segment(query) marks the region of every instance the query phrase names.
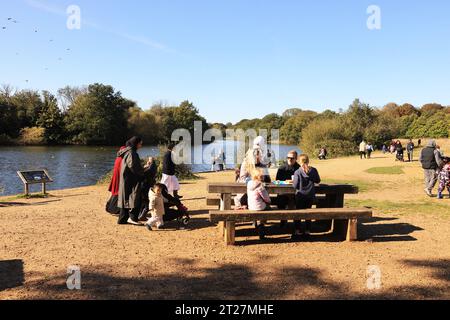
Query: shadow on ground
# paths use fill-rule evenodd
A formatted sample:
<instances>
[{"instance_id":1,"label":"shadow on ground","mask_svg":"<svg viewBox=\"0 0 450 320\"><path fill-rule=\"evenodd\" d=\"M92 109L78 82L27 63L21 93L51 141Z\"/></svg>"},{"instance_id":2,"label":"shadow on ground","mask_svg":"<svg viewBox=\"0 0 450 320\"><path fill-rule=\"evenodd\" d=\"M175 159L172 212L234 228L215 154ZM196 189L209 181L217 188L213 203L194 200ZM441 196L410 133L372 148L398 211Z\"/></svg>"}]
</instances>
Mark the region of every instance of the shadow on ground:
<instances>
[{"instance_id":1,"label":"shadow on ground","mask_svg":"<svg viewBox=\"0 0 450 320\"><path fill-rule=\"evenodd\" d=\"M381 242L417 241L411 234L418 231L423 231L423 228L407 223L386 223L398 220L398 218L386 217L376 217L368 219L361 219L358 224L358 241ZM291 235L294 231L294 227L293 223L289 223L282 228L279 223L271 222L265 225L266 235L266 239L262 241L254 239L245 239L251 237L258 237L258 231L250 224L239 224L236 229L236 240L238 245L257 245L263 243L272 243L274 244L292 242ZM340 242L344 240L341 236L331 233L331 222L322 221L313 222L311 230L312 234L310 237L299 240L303 242Z\"/></svg>"},{"instance_id":2,"label":"shadow on ground","mask_svg":"<svg viewBox=\"0 0 450 320\"><path fill-rule=\"evenodd\" d=\"M8 260L4 261L0 261L0 292L9 289L22 286L24 282L24 265L22 260Z\"/></svg>"},{"instance_id":3,"label":"shadow on ground","mask_svg":"<svg viewBox=\"0 0 450 320\"><path fill-rule=\"evenodd\" d=\"M108 270L115 270L114 266L98 266L94 269L87 269L81 268L81 291L67 291L64 275L51 277L34 273L31 278L38 279L47 279L29 281L29 291L33 291L33 298L44 299L117 299L133 300L138 299L169 300L174 299L197 300L216 299L220 300L237 299L256 299L260 300L273 299L277 300L290 299L406 299L448 299L450 295L449 290L450 275L449 270L450 260L420 261L402 261L409 268L425 268L429 270L432 278L438 283L428 286L400 286L391 288L387 290L374 291L364 290L364 284L361 284L361 291L355 292L345 283L338 283L328 278L325 273L318 269L312 268L287 268L256 274L250 266L239 264L219 264L212 268L199 267L194 259L173 259L173 263L179 264L180 272L168 275L152 275L149 266L136 265L129 268L143 271L139 278L108 274ZM275 257L266 257L268 264Z\"/></svg>"}]
</instances>

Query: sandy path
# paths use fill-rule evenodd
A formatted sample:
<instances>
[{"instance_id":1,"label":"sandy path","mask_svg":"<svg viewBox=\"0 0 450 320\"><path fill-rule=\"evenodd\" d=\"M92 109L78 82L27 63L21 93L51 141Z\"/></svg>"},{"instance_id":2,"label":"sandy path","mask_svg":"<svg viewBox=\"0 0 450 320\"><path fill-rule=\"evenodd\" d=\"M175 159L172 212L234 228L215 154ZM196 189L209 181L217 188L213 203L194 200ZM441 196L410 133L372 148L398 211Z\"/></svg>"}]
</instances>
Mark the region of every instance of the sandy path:
<instances>
[{"instance_id":1,"label":"sandy path","mask_svg":"<svg viewBox=\"0 0 450 320\"><path fill-rule=\"evenodd\" d=\"M187 231L170 230L151 232L142 227L116 226L116 218L108 216L103 209L108 196L105 187L92 187L52 192L52 197L47 199L18 200L0 208L0 299L107 299L111 298L148 299L305 299L328 298L334 299L395 298L450 298L450 199L439 202L448 212L416 212L405 214L376 212L374 220L362 222L360 229L361 242L340 244L324 237L316 237L310 242L291 242L288 234L273 226L271 240L261 243L250 226L240 228L237 235L238 245L234 247L225 247L217 227L208 222L205 200L207 182L232 181L233 173L220 174L203 174L201 180L184 184L182 192L186 200L185 204L193 211L193 220ZM373 175L363 172L369 168L395 165L393 157L375 153L374 159L362 161L357 158L338 159L315 163L324 179L362 180L381 185L348 199L433 203L439 200L425 198L422 189L422 173L418 164L399 164L406 170L404 175ZM80 265L82 278L82 290L70 291L66 289L67 266ZM373 291L367 289L367 268L371 265L378 265L382 273L382 289Z\"/></svg>"}]
</instances>

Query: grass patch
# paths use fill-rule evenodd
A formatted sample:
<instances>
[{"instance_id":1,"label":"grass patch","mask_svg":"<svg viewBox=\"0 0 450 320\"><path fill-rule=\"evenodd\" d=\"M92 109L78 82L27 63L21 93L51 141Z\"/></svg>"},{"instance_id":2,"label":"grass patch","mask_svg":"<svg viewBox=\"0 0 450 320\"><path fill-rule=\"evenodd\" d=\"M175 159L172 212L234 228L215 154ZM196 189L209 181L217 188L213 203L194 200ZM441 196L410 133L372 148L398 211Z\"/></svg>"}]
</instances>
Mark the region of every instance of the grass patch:
<instances>
[{"instance_id":1,"label":"grass patch","mask_svg":"<svg viewBox=\"0 0 450 320\"><path fill-rule=\"evenodd\" d=\"M389 201L367 200L348 199L344 202L350 207L368 207L372 208L379 213L384 214L394 214L399 215L419 213L426 214L438 214L438 215L450 217L450 207L449 203L444 200L439 200L435 199L431 201L417 202L395 202Z\"/></svg>"},{"instance_id":2,"label":"grass patch","mask_svg":"<svg viewBox=\"0 0 450 320\"><path fill-rule=\"evenodd\" d=\"M397 175L404 174L403 168L399 166L394 166L392 167L376 167L366 170L367 173L372 174L376 174L393 175Z\"/></svg>"},{"instance_id":3,"label":"grass patch","mask_svg":"<svg viewBox=\"0 0 450 320\"><path fill-rule=\"evenodd\" d=\"M22 194L5 199L5 201L19 200L24 199L43 199L51 197L52 196L48 193L44 194L40 193L41 194L30 194L28 195Z\"/></svg>"},{"instance_id":4,"label":"grass patch","mask_svg":"<svg viewBox=\"0 0 450 320\"><path fill-rule=\"evenodd\" d=\"M379 189L381 188L380 183L364 180L346 180L330 179L327 179L321 183L328 184L348 184L357 186L359 188L359 192L362 193L370 191Z\"/></svg>"}]
</instances>

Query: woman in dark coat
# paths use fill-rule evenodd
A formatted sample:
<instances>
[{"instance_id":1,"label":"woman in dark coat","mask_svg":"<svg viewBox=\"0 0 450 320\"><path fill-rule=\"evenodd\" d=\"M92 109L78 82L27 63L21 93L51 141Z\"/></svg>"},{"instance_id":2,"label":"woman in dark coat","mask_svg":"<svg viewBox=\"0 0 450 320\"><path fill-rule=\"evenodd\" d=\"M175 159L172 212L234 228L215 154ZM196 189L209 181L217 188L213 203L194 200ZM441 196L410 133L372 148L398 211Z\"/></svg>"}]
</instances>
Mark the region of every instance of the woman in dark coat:
<instances>
[{"instance_id":1,"label":"woman in dark coat","mask_svg":"<svg viewBox=\"0 0 450 320\"><path fill-rule=\"evenodd\" d=\"M122 157L121 174L120 174L118 206L121 209L118 224L128 224L138 225L139 212L141 207L141 185L144 175L144 169L141 163L137 150L141 148L143 144L142 138L138 137L134 137L128 141L125 149L119 151L118 157Z\"/></svg>"}]
</instances>

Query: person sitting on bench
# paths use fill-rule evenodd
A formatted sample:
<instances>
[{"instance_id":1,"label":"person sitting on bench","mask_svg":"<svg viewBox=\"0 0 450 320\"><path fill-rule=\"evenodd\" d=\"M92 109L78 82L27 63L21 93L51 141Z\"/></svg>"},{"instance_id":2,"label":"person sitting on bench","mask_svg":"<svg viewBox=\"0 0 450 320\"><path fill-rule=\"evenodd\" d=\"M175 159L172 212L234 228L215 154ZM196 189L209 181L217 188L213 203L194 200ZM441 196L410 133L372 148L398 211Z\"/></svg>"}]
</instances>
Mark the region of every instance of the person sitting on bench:
<instances>
[{"instance_id":1,"label":"person sitting on bench","mask_svg":"<svg viewBox=\"0 0 450 320\"><path fill-rule=\"evenodd\" d=\"M321 182L319 174L317 170L309 165L310 161L308 155L303 154L299 157L300 167L295 173L294 178L293 185L296 190L296 209L311 209L315 199L316 194L315 189L315 184ZM292 237L293 240L297 240L303 233L307 236L311 235L310 234L311 221L307 220L303 229L301 221L295 221L295 228L294 233Z\"/></svg>"},{"instance_id":2,"label":"person sitting on bench","mask_svg":"<svg viewBox=\"0 0 450 320\"><path fill-rule=\"evenodd\" d=\"M261 211L270 210L271 199L267 191L264 186L264 172L260 169L254 169L251 174L252 180L247 184L248 206L249 210L254 211ZM265 221L261 221L260 223L256 225L259 233L260 239L264 239L265 234L264 231L264 225Z\"/></svg>"},{"instance_id":3,"label":"person sitting on bench","mask_svg":"<svg viewBox=\"0 0 450 320\"><path fill-rule=\"evenodd\" d=\"M293 150L288 153L286 163L278 169L276 177L276 181L281 181L289 183L292 183L295 172L300 168L300 166L297 161L298 157L297 151ZM283 195L278 195L276 201L277 206L279 210L287 209L289 201L289 196ZM281 227L285 226L288 221L281 221Z\"/></svg>"}]
</instances>

